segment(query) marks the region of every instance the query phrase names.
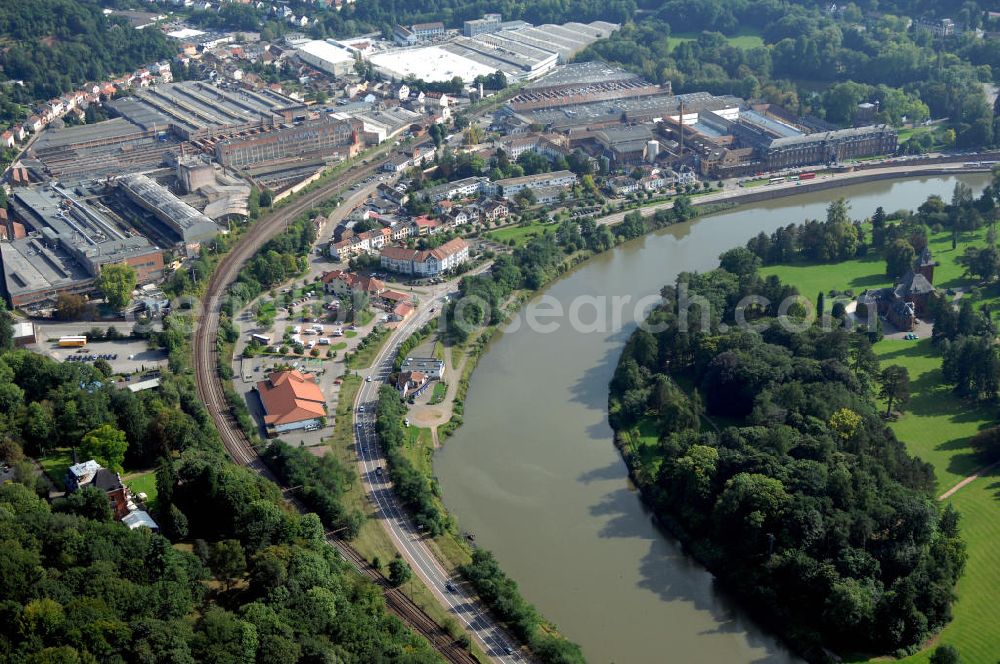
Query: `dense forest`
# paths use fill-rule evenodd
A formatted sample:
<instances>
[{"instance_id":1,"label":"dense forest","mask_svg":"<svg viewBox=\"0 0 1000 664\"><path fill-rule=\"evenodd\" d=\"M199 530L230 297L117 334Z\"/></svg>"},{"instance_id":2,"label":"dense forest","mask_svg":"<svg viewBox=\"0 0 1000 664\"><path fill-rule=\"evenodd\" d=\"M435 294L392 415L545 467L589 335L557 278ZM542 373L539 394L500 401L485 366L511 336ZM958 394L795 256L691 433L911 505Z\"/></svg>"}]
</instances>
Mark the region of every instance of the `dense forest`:
<instances>
[{"instance_id":1,"label":"dense forest","mask_svg":"<svg viewBox=\"0 0 1000 664\"><path fill-rule=\"evenodd\" d=\"M35 101L48 99L71 90L85 82L98 82L113 76L128 73L143 65L176 55L177 49L160 30L139 31L130 27L125 18L103 15L102 4L94 0L5 0L0 6L0 38L4 42L0 54L0 68L3 78L10 81L23 81L23 85L4 86L4 95L16 102L29 105Z\"/></svg>"},{"instance_id":2,"label":"dense forest","mask_svg":"<svg viewBox=\"0 0 1000 664\"><path fill-rule=\"evenodd\" d=\"M10 315L0 310L0 457L12 467L13 480L0 488L0 660L36 663L115 662L239 663L260 662L435 662L440 660L428 645L385 612L381 592L354 572L325 541L325 528L315 513L302 516L286 507L278 487L248 470L229 463L190 378L163 372L160 389L136 393L115 387L104 366L56 362L39 354L11 349ZM157 468L155 504L150 506L163 534L131 529L113 520L109 501L101 490L87 488L47 503L49 486L26 456L43 457L57 447L96 453L106 467ZM295 454L277 448L274 457L283 456L282 468L296 475L309 492L335 500L340 495L335 484L347 472L330 458L322 460L323 478L312 480Z\"/></svg>"},{"instance_id":3,"label":"dense forest","mask_svg":"<svg viewBox=\"0 0 1000 664\"><path fill-rule=\"evenodd\" d=\"M760 260L745 247L723 253L719 269L703 274L683 274L662 290L663 302L627 342L610 386L610 419L638 483L655 514L760 617L810 659L823 660L824 651L906 654L950 620L955 584L965 565L965 547L958 534L958 515L949 506L941 510L933 497L934 479L932 466L909 456L881 416L875 395L903 394L896 367L879 367L867 334L800 322L804 310L794 307L779 321L777 305L796 291L772 277L763 280L757 272ZM639 429L657 434L649 442L637 444ZM682 326L682 309L699 328Z\"/></svg>"}]
</instances>

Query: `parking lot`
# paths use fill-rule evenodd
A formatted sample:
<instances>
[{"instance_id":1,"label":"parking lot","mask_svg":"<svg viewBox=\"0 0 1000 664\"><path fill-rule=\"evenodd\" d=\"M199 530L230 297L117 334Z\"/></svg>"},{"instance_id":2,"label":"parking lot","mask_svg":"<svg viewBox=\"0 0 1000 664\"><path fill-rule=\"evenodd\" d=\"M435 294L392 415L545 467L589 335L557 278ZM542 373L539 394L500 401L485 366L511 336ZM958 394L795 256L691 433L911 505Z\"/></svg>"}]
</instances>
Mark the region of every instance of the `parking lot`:
<instances>
[{"instance_id":1,"label":"parking lot","mask_svg":"<svg viewBox=\"0 0 1000 664\"><path fill-rule=\"evenodd\" d=\"M56 343L46 341L43 337L37 344L40 351L58 361L67 362L82 362L92 364L98 357L111 356L111 360L105 357L116 374L130 374L167 366L167 354L161 349L150 349L146 340L138 339L126 339L110 341L88 342L85 348L60 348Z\"/></svg>"}]
</instances>

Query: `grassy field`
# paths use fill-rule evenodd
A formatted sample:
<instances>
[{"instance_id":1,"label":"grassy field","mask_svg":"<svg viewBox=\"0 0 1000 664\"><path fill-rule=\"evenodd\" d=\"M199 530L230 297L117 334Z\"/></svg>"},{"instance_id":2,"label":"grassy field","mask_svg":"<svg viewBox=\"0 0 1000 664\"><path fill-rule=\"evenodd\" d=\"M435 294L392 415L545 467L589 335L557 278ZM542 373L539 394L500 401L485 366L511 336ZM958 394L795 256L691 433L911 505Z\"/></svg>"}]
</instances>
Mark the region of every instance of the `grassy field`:
<instances>
[{"instance_id":1,"label":"grassy field","mask_svg":"<svg viewBox=\"0 0 1000 664\"><path fill-rule=\"evenodd\" d=\"M156 505L157 493L156 474L156 470L148 470L148 471L126 474L123 479L126 484L133 494L144 493L147 495L146 505L151 510L156 510Z\"/></svg>"},{"instance_id":2,"label":"grassy field","mask_svg":"<svg viewBox=\"0 0 1000 664\"><path fill-rule=\"evenodd\" d=\"M429 400L428 404L438 404L444 401L447 391L447 384L439 381L434 384L432 396Z\"/></svg>"},{"instance_id":3,"label":"grassy field","mask_svg":"<svg viewBox=\"0 0 1000 664\"><path fill-rule=\"evenodd\" d=\"M819 264L805 263L768 266L761 269L762 276L777 275L783 282L795 285L802 295L813 300L819 292L854 290L855 295L868 288L877 288L890 285L890 281L885 275L885 262L878 254L871 255L834 264ZM984 244L987 231L985 227L976 231L961 234L954 250L951 246L951 235L948 231L930 235L929 245L938 264L934 272L934 286L943 289L972 286L974 281L963 276L963 268L956 261L968 246L980 246ZM977 299L977 303L1000 301L1000 285L989 288Z\"/></svg>"},{"instance_id":4,"label":"grassy field","mask_svg":"<svg viewBox=\"0 0 1000 664\"><path fill-rule=\"evenodd\" d=\"M764 46L764 41L762 37L758 32L748 29L738 31L736 35L726 37L727 42L732 46L743 49L750 49ZM672 34L669 38L669 48L672 52L681 42L697 40L701 33L693 32L688 33L678 33Z\"/></svg>"},{"instance_id":5,"label":"grassy field","mask_svg":"<svg viewBox=\"0 0 1000 664\"><path fill-rule=\"evenodd\" d=\"M360 348L349 358L348 368L353 370L366 368L370 366L375 359L384 344L390 335L387 328L376 328L378 335L367 337L369 340L367 344L364 348Z\"/></svg>"},{"instance_id":6,"label":"grassy field","mask_svg":"<svg viewBox=\"0 0 1000 664\"><path fill-rule=\"evenodd\" d=\"M893 429L912 454L934 465L940 494L979 468L981 464L973 455L968 445L969 438L979 430L993 421L991 409L961 399L952 393L951 388L942 382L941 359L932 346L930 339L915 341L884 340L875 345L874 349L883 367L891 364L907 367L910 376L912 396L903 417L893 424ZM1000 508L996 516L1000 519Z\"/></svg>"},{"instance_id":7,"label":"grassy field","mask_svg":"<svg viewBox=\"0 0 1000 664\"><path fill-rule=\"evenodd\" d=\"M485 234L485 237L498 242L506 243L512 238L517 246L525 244L533 237L541 235L547 230L555 230L555 224L545 224L537 222L533 222L526 225L517 225L491 231Z\"/></svg>"},{"instance_id":8,"label":"grassy field","mask_svg":"<svg viewBox=\"0 0 1000 664\"><path fill-rule=\"evenodd\" d=\"M912 454L932 464L937 478L936 494L940 494L980 468L982 464L972 453L968 440L979 430L995 422L995 408L968 402L955 396L949 387L942 383L941 359L928 338L917 341L883 340L873 347L883 365L898 364L907 368L910 376L912 396L902 417L891 426ZM953 620L943 629L935 643L954 645L960 651L963 664L996 664L1000 648L1000 627L996 607L1000 601L1000 488L1000 473L994 472L991 476L978 479L948 499L962 514L961 527L969 555L965 574L958 584ZM865 258L834 265L800 265L767 267L763 274L776 274L812 299L818 291L854 289L885 285L882 260ZM935 285L940 288L969 287L972 282L962 276L962 269L955 261L967 245L983 245L986 229L964 235L952 251L950 233L939 233L931 237L931 248L940 264L935 271ZM1000 300L1000 287L995 286L980 292L972 291L969 295L977 305ZM929 647L904 661L910 664L927 664L934 647Z\"/></svg>"},{"instance_id":9,"label":"grassy field","mask_svg":"<svg viewBox=\"0 0 1000 664\"><path fill-rule=\"evenodd\" d=\"M53 483L60 490L65 490L65 484L64 480L69 466L73 464L72 457L72 452L70 448L56 448L45 456L38 459L38 461L45 473Z\"/></svg>"}]
</instances>

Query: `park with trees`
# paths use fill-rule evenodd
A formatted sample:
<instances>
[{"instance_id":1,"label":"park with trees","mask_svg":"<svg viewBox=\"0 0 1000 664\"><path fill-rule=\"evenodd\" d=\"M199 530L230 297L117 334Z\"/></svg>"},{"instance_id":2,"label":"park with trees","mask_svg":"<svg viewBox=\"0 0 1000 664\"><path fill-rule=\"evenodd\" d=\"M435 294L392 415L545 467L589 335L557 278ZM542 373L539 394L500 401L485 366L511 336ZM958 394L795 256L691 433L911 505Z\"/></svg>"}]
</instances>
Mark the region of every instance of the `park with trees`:
<instances>
[{"instance_id":1,"label":"park with trees","mask_svg":"<svg viewBox=\"0 0 1000 664\"><path fill-rule=\"evenodd\" d=\"M956 510L934 501L935 477L932 465L912 456L886 423L879 395L892 400L894 411L906 402L907 369L877 361L867 333L802 323L809 311L795 306L786 315L799 326L793 329L778 321L777 303L795 291L775 278L760 276L758 259L744 247L723 254L720 269L704 274L683 274L662 290L663 303L649 315L657 334L640 327L627 342L610 386L609 415L621 448L644 497L659 519L761 619L809 659L823 660L823 651L902 655L912 652L950 620L955 587L967 559ZM709 330L687 330L677 324L680 288L708 302ZM749 295L765 297L774 304L737 313L736 303ZM735 326L738 314L755 323L756 332Z\"/></svg>"},{"instance_id":2,"label":"park with trees","mask_svg":"<svg viewBox=\"0 0 1000 664\"><path fill-rule=\"evenodd\" d=\"M869 357L882 363L873 377L871 389L896 436L905 443L907 451L933 466L935 473L934 494L962 514L961 530L968 554L965 575L958 581L952 621L941 630L940 641L961 652L962 661L993 663L997 634L990 613L998 598L992 589L1000 586L1000 561L992 544L1000 535L1000 502L996 497L997 456L995 444L998 361L994 312L1000 304L1000 277L991 257L997 249L997 177L977 195L961 181L955 188L950 201L933 195L912 211L876 209L869 217L854 221L859 241L854 258L824 261L805 252L799 239L803 226L788 226L752 239L747 246L763 265L759 270L766 282L773 278L808 295L819 292L836 305L850 301L865 289L891 285L905 263L928 247L933 253L935 292L929 297L925 319L933 324L930 333L917 340L882 338L881 323L871 332ZM849 319L828 304L824 312L838 323ZM932 650L922 650L905 661L926 663ZM899 393L885 391L894 384L908 388ZM978 472L981 478L966 484L959 483Z\"/></svg>"}]
</instances>

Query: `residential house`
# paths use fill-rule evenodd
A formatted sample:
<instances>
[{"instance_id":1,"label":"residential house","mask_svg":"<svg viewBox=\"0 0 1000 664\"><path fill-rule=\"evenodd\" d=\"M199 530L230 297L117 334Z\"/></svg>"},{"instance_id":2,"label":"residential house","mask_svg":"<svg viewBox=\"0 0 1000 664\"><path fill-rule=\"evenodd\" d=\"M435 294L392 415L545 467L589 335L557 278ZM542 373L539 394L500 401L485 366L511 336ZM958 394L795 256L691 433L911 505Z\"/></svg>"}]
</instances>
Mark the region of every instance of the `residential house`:
<instances>
[{"instance_id":1,"label":"residential house","mask_svg":"<svg viewBox=\"0 0 1000 664\"><path fill-rule=\"evenodd\" d=\"M326 291L338 297L347 297L356 292L363 292L372 298L380 296L386 289L384 282L369 276L363 276L350 272L336 270L322 274L322 279Z\"/></svg>"},{"instance_id":2,"label":"residential house","mask_svg":"<svg viewBox=\"0 0 1000 664\"><path fill-rule=\"evenodd\" d=\"M65 482L68 493L73 493L85 487L92 486L106 493L110 502L113 515L116 520L120 520L129 513L129 498L124 485L119 474L111 470L104 468L94 460L87 461L70 466L67 471Z\"/></svg>"},{"instance_id":3,"label":"residential house","mask_svg":"<svg viewBox=\"0 0 1000 664\"><path fill-rule=\"evenodd\" d=\"M491 200L486 202L481 205L481 219L483 223L494 223L499 220L505 218L509 215L509 208L506 203L499 201L495 201Z\"/></svg>"},{"instance_id":4,"label":"residential house","mask_svg":"<svg viewBox=\"0 0 1000 664\"><path fill-rule=\"evenodd\" d=\"M422 236L432 235L438 232L443 225L441 222L423 215L413 219L411 224L413 229L410 234Z\"/></svg>"},{"instance_id":5,"label":"residential house","mask_svg":"<svg viewBox=\"0 0 1000 664\"><path fill-rule=\"evenodd\" d=\"M403 274L421 277L436 276L466 262L469 257L469 244L462 239L456 238L445 243L435 249L425 250L418 250L401 247L385 247L380 254L380 264L385 269Z\"/></svg>"},{"instance_id":6,"label":"residential house","mask_svg":"<svg viewBox=\"0 0 1000 664\"><path fill-rule=\"evenodd\" d=\"M410 396L414 396L420 393L429 383L427 378L422 372L399 372L396 376L395 384L404 399Z\"/></svg>"},{"instance_id":7,"label":"residential house","mask_svg":"<svg viewBox=\"0 0 1000 664\"><path fill-rule=\"evenodd\" d=\"M392 308L391 318L395 321L405 321L415 310L413 305L408 302L400 302Z\"/></svg>"},{"instance_id":8,"label":"residential house","mask_svg":"<svg viewBox=\"0 0 1000 664\"><path fill-rule=\"evenodd\" d=\"M446 183L429 188L419 193L419 195L426 196L433 203L446 199L450 199L454 200L469 197L482 192L490 184L487 177L470 177Z\"/></svg>"},{"instance_id":9,"label":"residential house","mask_svg":"<svg viewBox=\"0 0 1000 664\"><path fill-rule=\"evenodd\" d=\"M618 176L608 180L607 187L614 196L625 196L629 194L637 192L641 187L640 183L632 178L627 176Z\"/></svg>"}]
</instances>

